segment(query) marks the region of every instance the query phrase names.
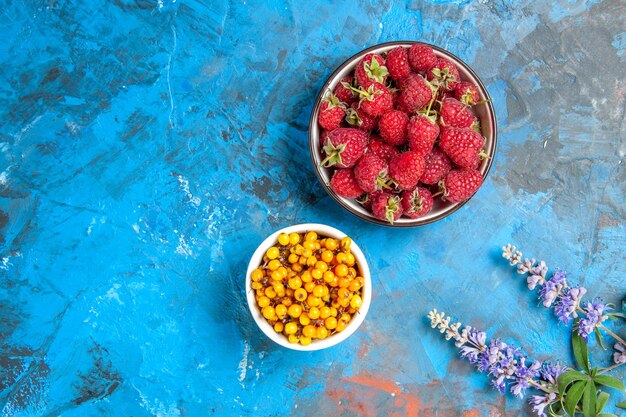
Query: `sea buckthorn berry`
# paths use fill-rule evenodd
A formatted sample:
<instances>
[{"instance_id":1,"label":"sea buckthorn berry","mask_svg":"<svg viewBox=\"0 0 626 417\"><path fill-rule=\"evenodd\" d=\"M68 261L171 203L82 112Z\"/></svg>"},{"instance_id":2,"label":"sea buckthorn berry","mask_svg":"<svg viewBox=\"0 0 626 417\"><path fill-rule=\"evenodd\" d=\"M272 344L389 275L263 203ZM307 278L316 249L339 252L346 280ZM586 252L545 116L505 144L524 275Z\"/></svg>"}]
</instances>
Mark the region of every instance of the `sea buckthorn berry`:
<instances>
[{"instance_id":1,"label":"sea buckthorn berry","mask_svg":"<svg viewBox=\"0 0 626 417\"><path fill-rule=\"evenodd\" d=\"M316 330L316 337L319 339L325 339L328 335L328 329L327 329L324 327L318 327Z\"/></svg>"},{"instance_id":2,"label":"sea buckthorn berry","mask_svg":"<svg viewBox=\"0 0 626 417\"><path fill-rule=\"evenodd\" d=\"M337 326L337 319L331 316L327 318L326 318L324 322L326 328L330 330L332 330L336 328Z\"/></svg>"},{"instance_id":3,"label":"sea buckthorn berry","mask_svg":"<svg viewBox=\"0 0 626 417\"><path fill-rule=\"evenodd\" d=\"M268 320L273 318L274 316L275 318L275 311L273 307L268 305L262 309L262 315Z\"/></svg>"},{"instance_id":4,"label":"sea buckthorn berry","mask_svg":"<svg viewBox=\"0 0 626 417\"><path fill-rule=\"evenodd\" d=\"M346 254L342 252L341 252L337 254L335 258L337 263L340 264L344 264L346 260Z\"/></svg>"},{"instance_id":5,"label":"sea buckthorn berry","mask_svg":"<svg viewBox=\"0 0 626 417\"><path fill-rule=\"evenodd\" d=\"M254 282L251 284L251 288L255 290L261 289L264 286L259 282Z\"/></svg>"},{"instance_id":6,"label":"sea buckthorn berry","mask_svg":"<svg viewBox=\"0 0 626 417\"><path fill-rule=\"evenodd\" d=\"M309 295L306 302L309 307L315 307L320 305L321 299L318 297L313 296L315 295L310 294Z\"/></svg>"},{"instance_id":7,"label":"sea buckthorn berry","mask_svg":"<svg viewBox=\"0 0 626 417\"><path fill-rule=\"evenodd\" d=\"M326 272L328 270L328 266L326 262L322 261L317 261L314 266L315 266L315 269L318 269L322 271L322 272Z\"/></svg>"},{"instance_id":8,"label":"sea buckthorn berry","mask_svg":"<svg viewBox=\"0 0 626 417\"><path fill-rule=\"evenodd\" d=\"M263 277L263 271L260 269L256 269L252 271L251 275L251 279L256 282L256 281L260 281Z\"/></svg>"},{"instance_id":9,"label":"sea buckthorn berry","mask_svg":"<svg viewBox=\"0 0 626 417\"><path fill-rule=\"evenodd\" d=\"M279 256L279 252L278 248L274 247L270 247L266 252L266 256L270 259L272 260L277 258Z\"/></svg>"},{"instance_id":10,"label":"sea buckthorn berry","mask_svg":"<svg viewBox=\"0 0 626 417\"><path fill-rule=\"evenodd\" d=\"M275 323L273 327L274 329L277 333L282 333L284 329L284 324L281 322L279 321Z\"/></svg>"},{"instance_id":11,"label":"sea buckthorn berry","mask_svg":"<svg viewBox=\"0 0 626 417\"><path fill-rule=\"evenodd\" d=\"M348 298L338 298L339 304L344 308L348 307L350 303L350 299Z\"/></svg>"},{"instance_id":12,"label":"sea buckthorn berry","mask_svg":"<svg viewBox=\"0 0 626 417\"><path fill-rule=\"evenodd\" d=\"M316 285L313 289L312 294L316 296L317 297L323 297L325 294L325 287L321 285Z\"/></svg>"},{"instance_id":13,"label":"sea buckthorn berry","mask_svg":"<svg viewBox=\"0 0 626 417\"><path fill-rule=\"evenodd\" d=\"M325 319L331 315L331 311L329 307L325 306L324 306L320 308L320 317L321 319Z\"/></svg>"},{"instance_id":14,"label":"sea buckthorn berry","mask_svg":"<svg viewBox=\"0 0 626 417\"><path fill-rule=\"evenodd\" d=\"M283 266L280 266L277 271L280 273L283 278L287 277L288 273L287 269Z\"/></svg>"},{"instance_id":15,"label":"sea buckthorn berry","mask_svg":"<svg viewBox=\"0 0 626 417\"><path fill-rule=\"evenodd\" d=\"M278 237L278 242L283 246L287 246L290 242L289 235L285 233L281 233Z\"/></svg>"},{"instance_id":16,"label":"sea buckthorn berry","mask_svg":"<svg viewBox=\"0 0 626 417\"><path fill-rule=\"evenodd\" d=\"M308 312L308 317L309 315L310 319L315 320L319 318L320 316L320 312L318 308L316 307L311 307Z\"/></svg>"},{"instance_id":17,"label":"sea buckthorn berry","mask_svg":"<svg viewBox=\"0 0 626 417\"><path fill-rule=\"evenodd\" d=\"M343 321L338 321L335 330L336 332L340 332L344 330L347 326L347 323Z\"/></svg>"},{"instance_id":18,"label":"sea buckthorn berry","mask_svg":"<svg viewBox=\"0 0 626 417\"><path fill-rule=\"evenodd\" d=\"M354 268L350 267L348 269L348 276L355 278L357 276L357 272Z\"/></svg>"},{"instance_id":19,"label":"sea buckthorn berry","mask_svg":"<svg viewBox=\"0 0 626 417\"><path fill-rule=\"evenodd\" d=\"M333 276L333 280L328 284L332 287L337 287L339 282L339 278L337 276Z\"/></svg>"},{"instance_id":20,"label":"sea buckthorn berry","mask_svg":"<svg viewBox=\"0 0 626 417\"><path fill-rule=\"evenodd\" d=\"M287 314L287 307L283 304L277 304L275 308L275 312L276 316L280 319L283 319Z\"/></svg>"},{"instance_id":21,"label":"sea buckthorn berry","mask_svg":"<svg viewBox=\"0 0 626 417\"><path fill-rule=\"evenodd\" d=\"M274 271L278 269L281 265L280 261L276 259L272 259L268 264L268 266L269 270Z\"/></svg>"},{"instance_id":22,"label":"sea buckthorn berry","mask_svg":"<svg viewBox=\"0 0 626 417\"><path fill-rule=\"evenodd\" d=\"M314 242L310 241L306 240L308 241L303 242L302 246L303 246L305 250L311 250L311 251L315 249L315 245Z\"/></svg>"},{"instance_id":23,"label":"sea buckthorn berry","mask_svg":"<svg viewBox=\"0 0 626 417\"><path fill-rule=\"evenodd\" d=\"M317 262L317 260L315 256L312 256L307 259L307 266L315 266Z\"/></svg>"},{"instance_id":24,"label":"sea buckthorn berry","mask_svg":"<svg viewBox=\"0 0 626 417\"><path fill-rule=\"evenodd\" d=\"M302 301L306 300L308 295L306 290L303 288L299 288L294 291L294 298L298 301L302 302Z\"/></svg>"},{"instance_id":25,"label":"sea buckthorn berry","mask_svg":"<svg viewBox=\"0 0 626 417\"><path fill-rule=\"evenodd\" d=\"M311 231L307 233L305 239L307 241L313 241L317 240L317 233L313 231Z\"/></svg>"},{"instance_id":26,"label":"sea buckthorn berry","mask_svg":"<svg viewBox=\"0 0 626 417\"><path fill-rule=\"evenodd\" d=\"M299 263L295 263L297 264L292 265L292 270L295 272L301 272L303 268L302 267Z\"/></svg>"},{"instance_id":27,"label":"sea buckthorn berry","mask_svg":"<svg viewBox=\"0 0 626 417\"><path fill-rule=\"evenodd\" d=\"M339 264L335 266L334 271L335 275L339 277L345 277L348 273L348 268L346 265L342 264Z\"/></svg>"},{"instance_id":28,"label":"sea buckthorn berry","mask_svg":"<svg viewBox=\"0 0 626 417\"><path fill-rule=\"evenodd\" d=\"M306 325L302 330L302 334L303 336L311 338L311 337L315 337L316 333L316 329L314 326L310 325Z\"/></svg>"},{"instance_id":29,"label":"sea buckthorn berry","mask_svg":"<svg viewBox=\"0 0 626 417\"><path fill-rule=\"evenodd\" d=\"M291 245L295 245L299 243L300 241L300 237L298 233L290 233L289 236L289 242Z\"/></svg>"},{"instance_id":30,"label":"sea buckthorn berry","mask_svg":"<svg viewBox=\"0 0 626 417\"><path fill-rule=\"evenodd\" d=\"M328 250L332 251L336 250L338 245L336 240L331 238L327 238L329 239L326 239L325 246Z\"/></svg>"},{"instance_id":31,"label":"sea buckthorn berry","mask_svg":"<svg viewBox=\"0 0 626 417\"><path fill-rule=\"evenodd\" d=\"M293 303L293 301L288 297L291 297L286 294L286 295L282 300L282 304L283 304L287 307L291 306ZM291 298L293 296L292 294Z\"/></svg>"},{"instance_id":32,"label":"sea buckthorn berry","mask_svg":"<svg viewBox=\"0 0 626 417\"><path fill-rule=\"evenodd\" d=\"M361 307L362 305L362 298L358 295L354 295L351 300L350 302L350 306L355 309L357 309Z\"/></svg>"},{"instance_id":33,"label":"sea buckthorn berry","mask_svg":"<svg viewBox=\"0 0 626 417\"><path fill-rule=\"evenodd\" d=\"M343 313L340 318L340 320L346 322L344 323L349 323L352 317L347 313Z\"/></svg>"},{"instance_id":34,"label":"sea buckthorn berry","mask_svg":"<svg viewBox=\"0 0 626 417\"><path fill-rule=\"evenodd\" d=\"M294 334L292 334L288 336L288 341L293 344L295 344L299 342L299 338Z\"/></svg>"},{"instance_id":35,"label":"sea buckthorn berry","mask_svg":"<svg viewBox=\"0 0 626 417\"><path fill-rule=\"evenodd\" d=\"M272 285L277 294L278 294L285 291L284 285L281 283L283 282L275 281Z\"/></svg>"},{"instance_id":36,"label":"sea buckthorn berry","mask_svg":"<svg viewBox=\"0 0 626 417\"><path fill-rule=\"evenodd\" d=\"M266 287L264 293L265 291L265 295L271 299L275 298L277 294L276 293L275 289L272 287Z\"/></svg>"},{"instance_id":37,"label":"sea buckthorn berry","mask_svg":"<svg viewBox=\"0 0 626 417\"><path fill-rule=\"evenodd\" d=\"M304 284L304 287L305 289L308 293L312 293L314 288L315 288L316 284L316 283L311 281Z\"/></svg>"},{"instance_id":38,"label":"sea buckthorn berry","mask_svg":"<svg viewBox=\"0 0 626 417\"><path fill-rule=\"evenodd\" d=\"M351 280L349 277L342 277L338 279L338 286L341 288L345 288L349 287Z\"/></svg>"},{"instance_id":39,"label":"sea buckthorn berry","mask_svg":"<svg viewBox=\"0 0 626 417\"><path fill-rule=\"evenodd\" d=\"M311 321L308 315L308 314L303 312L299 317L299 321L302 326L304 326L309 325Z\"/></svg>"},{"instance_id":40,"label":"sea buckthorn berry","mask_svg":"<svg viewBox=\"0 0 626 417\"><path fill-rule=\"evenodd\" d=\"M337 308L333 307L331 307L331 316L333 317L337 317L338 313L338 312Z\"/></svg>"},{"instance_id":41,"label":"sea buckthorn berry","mask_svg":"<svg viewBox=\"0 0 626 417\"><path fill-rule=\"evenodd\" d=\"M308 257L312 256L313 253L312 250L308 249L304 249L302 253L303 256L308 259Z\"/></svg>"},{"instance_id":42,"label":"sea buckthorn berry","mask_svg":"<svg viewBox=\"0 0 626 417\"><path fill-rule=\"evenodd\" d=\"M302 311L302 307L298 304L293 304L289 307L288 311L288 313L291 317L295 318L297 318L301 315Z\"/></svg>"},{"instance_id":43,"label":"sea buckthorn berry","mask_svg":"<svg viewBox=\"0 0 626 417\"><path fill-rule=\"evenodd\" d=\"M331 305L332 307L330 308L337 308L341 307L340 303L336 300L338 299L333 299L332 303L331 301Z\"/></svg>"},{"instance_id":44,"label":"sea buckthorn berry","mask_svg":"<svg viewBox=\"0 0 626 417\"><path fill-rule=\"evenodd\" d=\"M321 248L321 247L320 243L316 241L315 243L315 247L314 249L316 250L320 250Z\"/></svg>"},{"instance_id":45,"label":"sea buckthorn berry","mask_svg":"<svg viewBox=\"0 0 626 417\"><path fill-rule=\"evenodd\" d=\"M301 287L302 285L302 280L297 276L294 277L289 279L288 284L289 288L295 290Z\"/></svg>"},{"instance_id":46,"label":"sea buckthorn berry","mask_svg":"<svg viewBox=\"0 0 626 417\"><path fill-rule=\"evenodd\" d=\"M325 273L324 271L323 278L324 282L329 283L331 283L334 279L335 276L333 272L331 271L326 271Z\"/></svg>"},{"instance_id":47,"label":"sea buckthorn berry","mask_svg":"<svg viewBox=\"0 0 626 417\"><path fill-rule=\"evenodd\" d=\"M346 255L346 259L345 263L349 266L354 266L354 265L356 261L354 255L351 253L347 253Z\"/></svg>"},{"instance_id":48,"label":"sea buckthorn berry","mask_svg":"<svg viewBox=\"0 0 626 417\"><path fill-rule=\"evenodd\" d=\"M321 270L317 269L313 269L311 272L312 277L315 279L321 279L323 275L323 273Z\"/></svg>"},{"instance_id":49,"label":"sea buckthorn berry","mask_svg":"<svg viewBox=\"0 0 626 417\"><path fill-rule=\"evenodd\" d=\"M264 288L261 286L262 287L256 290L256 294L258 297L265 296ZM259 285L261 285L260 282Z\"/></svg>"},{"instance_id":50,"label":"sea buckthorn berry","mask_svg":"<svg viewBox=\"0 0 626 417\"><path fill-rule=\"evenodd\" d=\"M290 323L285 324L284 331L286 334L291 335L295 334L297 332L298 328L297 324L293 322L288 322Z\"/></svg>"},{"instance_id":51,"label":"sea buckthorn berry","mask_svg":"<svg viewBox=\"0 0 626 417\"><path fill-rule=\"evenodd\" d=\"M304 250L304 247L302 245L298 244L295 248L295 249L294 253L298 255L302 255Z\"/></svg>"},{"instance_id":52,"label":"sea buckthorn berry","mask_svg":"<svg viewBox=\"0 0 626 417\"><path fill-rule=\"evenodd\" d=\"M345 236L341 241L341 246L344 251L346 251L350 250L350 248L352 241L349 237Z\"/></svg>"},{"instance_id":53,"label":"sea buckthorn berry","mask_svg":"<svg viewBox=\"0 0 626 417\"><path fill-rule=\"evenodd\" d=\"M310 337L306 337L302 336L303 337L300 337L299 341L302 346L307 346L311 344L311 339Z\"/></svg>"},{"instance_id":54,"label":"sea buckthorn berry","mask_svg":"<svg viewBox=\"0 0 626 417\"><path fill-rule=\"evenodd\" d=\"M330 250L326 250L322 252L321 257L322 261L329 263L333 260L334 255L333 254Z\"/></svg>"},{"instance_id":55,"label":"sea buckthorn berry","mask_svg":"<svg viewBox=\"0 0 626 417\"><path fill-rule=\"evenodd\" d=\"M303 272L301 276L301 280L306 283L307 282L311 282L312 280L313 279L309 270L307 270Z\"/></svg>"},{"instance_id":56,"label":"sea buckthorn berry","mask_svg":"<svg viewBox=\"0 0 626 417\"><path fill-rule=\"evenodd\" d=\"M302 255L299 260L299 264L305 266L307 262L308 257L304 255Z\"/></svg>"},{"instance_id":57,"label":"sea buckthorn berry","mask_svg":"<svg viewBox=\"0 0 626 417\"><path fill-rule=\"evenodd\" d=\"M351 295L350 291L347 288L343 287L338 290L337 295L339 299L346 299L350 297Z\"/></svg>"},{"instance_id":58,"label":"sea buckthorn berry","mask_svg":"<svg viewBox=\"0 0 626 417\"><path fill-rule=\"evenodd\" d=\"M269 298L265 296L260 296L262 297L259 297L257 302L259 306L260 307L262 308L267 306L270 304L270 300Z\"/></svg>"},{"instance_id":59,"label":"sea buckthorn berry","mask_svg":"<svg viewBox=\"0 0 626 417\"><path fill-rule=\"evenodd\" d=\"M293 253L291 253L288 258L289 263L293 264L298 263L299 259L299 256L297 254Z\"/></svg>"},{"instance_id":60,"label":"sea buckthorn berry","mask_svg":"<svg viewBox=\"0 0 626 417\"><path fill-rule=\"evenodd\" d=\"M354 292L358 291L361 287L360 283L355 279L353 279L350 283L348 289L353 292Z\"/></svg>"},{"instance_id":61,"label":"sea buckthorn berry","mask_svg":"<svg viewBox=\"0 0 626 417\"><path fill-rule=\"evenodd\" d=\"M273 280L278 281L282 280L282 274L277 270L276 270L272 272L271 277Z\"/></svg>"}]
</instances>

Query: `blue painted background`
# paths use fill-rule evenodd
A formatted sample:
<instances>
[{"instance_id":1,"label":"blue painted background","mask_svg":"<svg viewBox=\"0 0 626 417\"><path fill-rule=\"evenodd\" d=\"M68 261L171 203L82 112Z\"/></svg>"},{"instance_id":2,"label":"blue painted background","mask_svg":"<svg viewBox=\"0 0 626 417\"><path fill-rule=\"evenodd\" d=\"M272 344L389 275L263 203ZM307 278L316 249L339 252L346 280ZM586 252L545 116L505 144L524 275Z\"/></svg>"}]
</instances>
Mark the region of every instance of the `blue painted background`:
<instances>
[{"instance_id":1,"label":"blue painted background","mask_svg":"<svg viewBox=\"0 0 626 417\"><path fill-rule=\"evenodd\" d=\"M524 402L496 394L427 324L424 316L433 306L526 348L533 359L557 357L570 364L567 328L558 324L499 257L498 248L509 241L554 266L562 266L593 295L618 304L626 292L624 260L625 125L626 4L621 1L529 1L514 0L391 2L231 2L191 0L39 1L2 1L0 58L0 411L1 416L185 416L218 415L518 416L529 414ZM473 66L492 94L500 126L499 148L492 173L475 198L454 215L438 223L409 231L369 225L344 211L324 193L313 172L307 149L307 125L312 103L324 80L345 58L372 44L399 39L423 40L447 48ZM358 333L337 347L309 354L283 350L264 337L251 321L244 299L244 273L249 257L263 238L281 227L302 222L323 222L342 229L358 242L370 260L375 292L369 315ZM608 366L609 358L594 349L594 362Z\"/></svg>"}]
</instances>

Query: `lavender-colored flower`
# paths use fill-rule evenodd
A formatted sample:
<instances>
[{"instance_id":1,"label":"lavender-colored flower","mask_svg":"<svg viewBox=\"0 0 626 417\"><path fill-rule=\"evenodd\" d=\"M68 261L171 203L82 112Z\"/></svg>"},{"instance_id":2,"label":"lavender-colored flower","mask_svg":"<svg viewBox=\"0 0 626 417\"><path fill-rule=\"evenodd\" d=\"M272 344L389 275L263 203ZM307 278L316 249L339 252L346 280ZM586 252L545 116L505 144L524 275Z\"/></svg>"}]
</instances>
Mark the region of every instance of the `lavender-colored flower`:
<instances>
[{"instance_id":1,"label":"lavender-colored flower","mask_svg":"<svg viewBox=\"0 0 626 417\"><path fill-rule=\"evenodd\" d=\"M527 258L522 262L517 265L517 270L518 274L525 274L527 273L535 267L536 261L534 258L530 259Z\"/></svg>"},{"instance_id":2,"label":"lavender-colored flower","mask_svg":"<svg viewBox=\"0 0 626 417\"><path fill-rule=\"evenodd\" d=\"M540 370L540 375L542 379L551 385L557 385L557 380L560 375L566 371L566 368L559 363L553 364L545 362Z\"/></svg>"},{"instance_id":3,"label":"lavender-colored flower","mask_svg":"<svg viewBox=\"0 0 626 417\"><path fill-rule=\"evenodd\" d=\"M586 316L586 318L580 320L578 324L578 334L586 341L588 341L588 336L595 331L596 328L609 317L603 313L609 308L597 298L592 302L588 302L584 309Z\"/></svg>"},{"instance_id":4,"label":"lavender-colored flower","mask_svg":"<svg viewBox=\"0 0 626 417\"><path fill-rule=\"evenodd\" d=\"M573 288L566 288L555 304L554 309L555 313L560 321L568 325L572 318L575 318L579 317L576 310L582 298L587 291L584 287L575 287Z\"/></svg>"},{"instance_id":5,"label":"lavender-colored flower","mask_svg":"<svg viewBox=\"0 0 626 417\"><path fill-rule=\"evenodd\" d=\"M529 290L534 290L536 286L543 286L546 281L545 279L548 269L544 261L540 261L537 265L529 269L529 275L527 278L527 282Z\"/></svg>"},{"instance_id":6,"label":"lavender-colored flower","mask_svg":"<svg viewBox=\"0 0 626 417\"><path fill-rule=\"evenodd\" d=\"M511 391L516 397L523 398L526 390L530 385L529 381L539 376L539 372L542 365L542 363L538 361L533 362L530 367L527 367L525 363L526 361L526 356L521 356L518 361L518 364L515 371L515 383L511 387Z\"/></svg>"},{"instance_id":7,"label":"lavender-colored flower","mask_svg":"<svg viewBox=\"0 0 626 417\"><path fill-rule=\"evenodd\" d=\"M551 404L557 402L557 397L556 393L552 392L545 395L536 395L531 398L529 402L533 407L532 409L537 415L542 417L546 417L545 408Z\"/></svg>"},{"instance_id":8,"label":"lavender-colored flower","mask_svg":"<svg viewBox=\"0 0 626 417\"><path fill-rule=\"evenodd\" d=\"M544 285L539 292L539 297L542 301L545 308L550 307L554 302L561 294L566 287L567 289L566 274L563 270L557 269L554 273L551 279L547 280Z\"/></svg>"},{"instance_id":9,"label":"lavender-colored flower","mask_svg":"<svg viewBox=\"0 0 626 417\"><path fill-rule=\"evenodd\" d=\"M614 346L615 350L613 357L614 363L619 365L624 364L626 364L626 346L625 346L620 343L616 343Z\"/></svg>"}]
</instances>

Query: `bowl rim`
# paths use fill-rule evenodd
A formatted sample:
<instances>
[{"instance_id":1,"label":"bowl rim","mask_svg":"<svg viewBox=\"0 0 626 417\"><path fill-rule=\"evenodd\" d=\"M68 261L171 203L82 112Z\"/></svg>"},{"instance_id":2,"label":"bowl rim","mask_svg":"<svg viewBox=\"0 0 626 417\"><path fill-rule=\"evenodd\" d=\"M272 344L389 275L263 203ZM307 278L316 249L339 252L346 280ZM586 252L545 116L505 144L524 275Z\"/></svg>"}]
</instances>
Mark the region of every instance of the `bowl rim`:
<instances>
[{"instance_id":1,"label":"bowl rim","mask_svg":"<svg viewBox=\"0 0 626 417\"><path fill-rule=\"evenodd\" d=\"M453 205L446 211L427 219L419 218L412 221L391 224L386 221L377 218L371 215L366 215L354 209L344 201L344 198L337 195L326 182L316 161L315 156L316 152L314 142L320 136L313 138L312 134L314 126L317 122L317 115L320 104L330 84L337 76L341 72L359 58L378 49L396 46L405 46L409 47L415 44L421 44L426 45L443 55L447 55L461 64L466 71L476 80L481 93L486 98L487 114L490 120L492 128L490 152L482 178L486 179L491 169L497 150L497 118L491 97L483 82L467 63L454 54L438 46L425 42L404 40L386 42L374 45L354 54L344 61L333 73L329 75L318 93L312 109L309 121L308 136L310 158L319 181L330 196L342 207L359 218L375 224L391 227L416 227L426 225L440 220L454 213L472 199L476 193L466 200Z\"/></svg>"},{"instance_id":2,"label":"bowl rim","mask_svg":"<svg viewBox=\"0 0 626 417\"><path fill-rule=\"evenodd\" d=\"M278 234L283 233L313 231L322 235L340 239L348 235L332 226L315 223L303 223L282 228L269 235L257 248L250 259L245 277L245 289L248 308L258 327L267 337L279 345L289 349L301 351L313 351L328 348L342 342L354 333L363 322L371 304L372 294L372 284L370 270L364 254L356 242L352 240L351 249L365 282L362 291L363 303L357 315L350 322L344 331L337 333L322 340L312 340L311 344L307 346L289 343L284 335L276 333L263 316L256 304L256 300L251 285L250 275L261 263L264 253L277 242Z\"/></svg>"}]
</instances>

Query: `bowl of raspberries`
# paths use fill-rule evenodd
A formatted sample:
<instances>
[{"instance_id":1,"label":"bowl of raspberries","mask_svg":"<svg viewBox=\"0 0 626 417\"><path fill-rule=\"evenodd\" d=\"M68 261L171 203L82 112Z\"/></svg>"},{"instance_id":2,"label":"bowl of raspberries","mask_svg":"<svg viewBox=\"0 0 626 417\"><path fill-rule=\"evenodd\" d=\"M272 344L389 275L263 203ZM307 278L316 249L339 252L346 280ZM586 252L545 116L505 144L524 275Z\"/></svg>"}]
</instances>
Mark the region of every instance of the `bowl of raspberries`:
<instances>
[{"instance_id":1,"label":"bowl of raspberries","mask_svg":"<svg viewBox=\"0 0 626 417\"><path fill-rule=\"evenodd\" d=\"M363 219L379 224L406 227L418 226L439 220L459 209L478 191L490 169L496 149L497 131L495 112L487 91L478 77L467 64L446 50L424 43L404 41L379 44L350 57L329 77L318 95L309 123L309 147L316 173L328 193L344 208Z\"/></svg>"}]
</instances>

